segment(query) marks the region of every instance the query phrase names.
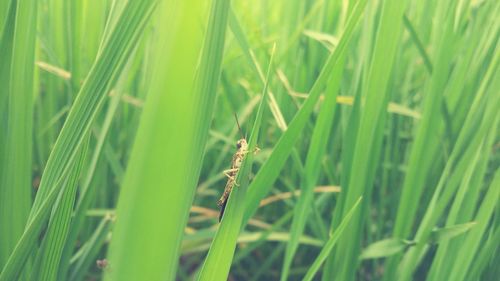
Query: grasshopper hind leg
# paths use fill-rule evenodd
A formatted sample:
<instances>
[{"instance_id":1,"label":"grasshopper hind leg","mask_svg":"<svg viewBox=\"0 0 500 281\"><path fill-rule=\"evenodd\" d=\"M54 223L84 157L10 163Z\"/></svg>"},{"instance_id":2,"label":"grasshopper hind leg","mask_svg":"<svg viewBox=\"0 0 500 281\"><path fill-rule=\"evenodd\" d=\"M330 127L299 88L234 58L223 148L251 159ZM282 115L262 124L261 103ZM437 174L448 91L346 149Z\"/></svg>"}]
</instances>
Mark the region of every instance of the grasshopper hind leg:
<instances>
[{"instance_id":1,"label":"grasshopper hind leg","mask_svg":"<svg viewBox=\"0 0 500 281\"><path fill-rule=\"evenodd\" d=\"M221 222L226 206L228 199L227 201L227 197L226 200L224 200L220 206L221 207L220 210L219 214L218 221Z\"/></svg>"}]
</instances>

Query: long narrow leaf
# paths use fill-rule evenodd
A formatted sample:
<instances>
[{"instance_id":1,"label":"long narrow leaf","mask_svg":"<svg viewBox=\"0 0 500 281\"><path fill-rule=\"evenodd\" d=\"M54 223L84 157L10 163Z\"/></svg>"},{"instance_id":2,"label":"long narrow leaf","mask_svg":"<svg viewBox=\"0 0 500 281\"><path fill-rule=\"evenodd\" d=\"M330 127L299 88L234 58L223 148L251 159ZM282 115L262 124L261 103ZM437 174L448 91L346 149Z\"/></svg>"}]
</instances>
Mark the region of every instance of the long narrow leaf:
<instances>
[{"instance_id":1,"label":"long narrow leaf","mask_svg":"<svg viewBox=\"0 0 500 281\"><path fill-rule=\"evenodd\" d=\"M198 178L215 100L216 87L219 79L229 4L228 0L212 1L207 30L204 36L200 27L200 15L206 14L206 6L203 1L163 1L158 10L158 24L161 28L155 52L155 63L150 88L143 112L118 203L116 223L108 255L110 269L105 272L105 280L174 280L178 266L179 250Z\"/></svg>"},{"instance_id":2,"label":"long narrow leaf","mask_svg":"<svg viewBox=\"0 0 500 281\"><path fill-rule=\"evenodd\" d=\"M333 233L330 238L322 249L320 253L314 262L309 269L306 275L302 280L307 281L312 280L318 271L322 263L326 260L336 243L343 234L344 231L349 224L353 215L355 211L362 199L361 197L360 197L343 219L339 226Z\"/></svg>"},{"instance_id":3,"label":"long narrow leaf","mask_svg":"<svg viewBox=\"0 0 500 281\"><path fill-rule=\"evenodd\" d=\"M236 181L239 186L235 186L229 196L221 223L217 231L200 273L197 280L222 280L227 278L234 253L237 239L241 228L244 210L241 206L244 206L245 198L249 180L252 164L254 151L256 147L264 109L264 105L267 99L268 86L273 60L275 48L273 49L261 100L259 106L248 143L248 147L249 151L242 163L239 171L236 176Z\"/></svg>"},{"instance_id":4,"label":"long narrow leaf","mask_svg":"<svg viewBox=\"0 0 500 281\"><path fill-rule=\"evenodd\" d=\"M7 9L0 12L4 17L0 17L0 46L2 70L0 70L0 81L4 81L7 88L1 91L5 93L0 96L0 110L4 111L3 102L6 101L6 125L6 132L2 132L4 136L0 138L3 147L0 151L0 223L3 227L0 231L0 268L4 265L21 235L28 217L31 199L32 152L33 106L35 46L37 14L37 1L7 1L0 6ZM2 37L4 25L6 29ZM8 9L11 2L12 8Z\"/></svg>"}]
</instances>

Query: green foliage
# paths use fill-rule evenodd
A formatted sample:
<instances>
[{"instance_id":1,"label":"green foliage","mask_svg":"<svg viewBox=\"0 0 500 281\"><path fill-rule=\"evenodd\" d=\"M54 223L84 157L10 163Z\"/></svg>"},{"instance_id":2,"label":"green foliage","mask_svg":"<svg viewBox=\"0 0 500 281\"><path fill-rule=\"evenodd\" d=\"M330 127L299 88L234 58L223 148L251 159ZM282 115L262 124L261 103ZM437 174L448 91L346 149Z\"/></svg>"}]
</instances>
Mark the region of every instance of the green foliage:
<instances>
[{"instance_id":1,"label":"green foliage","mask_svg":"<svg viewBox=\"0 0 500 281\"><path fill-rule=\"evenodd\" d=\"M392 238L393 239L386 239L378 241L366 247L360 255L360 259L372 259L386 257L391 256L397 253L401 252L405 250L410 246L414 245L416 243L413 241L409 241L400 239L396 239Z\"/></svg>"},{"instance_id":2,"label":"green foliage","mask_svg":"<svg viewBox=\"0 0 500 281\"><path fill-rule=\"evenodd\" d=\"M500 78L500 2L459 0L253 1L212 0L208 1L0 0L0 218L0 280L358 280L493 280L498 274L500 173L499 168ZM247 138L251 147L241 166L221 223L216 203L227 180L223 172L230 167L237 139ZM240 121L243 137L234 119L235 113Z\"/></svg>"}]
</instances>

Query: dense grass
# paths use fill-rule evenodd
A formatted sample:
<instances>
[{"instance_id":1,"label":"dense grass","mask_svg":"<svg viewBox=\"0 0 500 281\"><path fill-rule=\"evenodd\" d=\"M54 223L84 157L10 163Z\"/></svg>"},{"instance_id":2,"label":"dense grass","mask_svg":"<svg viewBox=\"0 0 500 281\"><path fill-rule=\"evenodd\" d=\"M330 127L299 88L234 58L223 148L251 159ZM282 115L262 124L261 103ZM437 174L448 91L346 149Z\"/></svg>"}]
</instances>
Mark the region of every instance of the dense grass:
<instances>
[{"instance_id":1,"label":"dense grass","mask_svg":"<svg viewBox=\"0 0 500 281\"><path fill-rule=\"evenodd\" d=\"M0 280L418 280L494 280L499 276L500 210L499 130L500 114L500 2L457 0L258 1L246 2L224 0L198 1L118 1L6 0L0 2L0 204ZM243 162L221 223L216 203L227 180L222 172L229 167L241 134L249 140L250 149ZM243 131L239 131L233 114L237 115Z\"/></svg>"}]
</instances>

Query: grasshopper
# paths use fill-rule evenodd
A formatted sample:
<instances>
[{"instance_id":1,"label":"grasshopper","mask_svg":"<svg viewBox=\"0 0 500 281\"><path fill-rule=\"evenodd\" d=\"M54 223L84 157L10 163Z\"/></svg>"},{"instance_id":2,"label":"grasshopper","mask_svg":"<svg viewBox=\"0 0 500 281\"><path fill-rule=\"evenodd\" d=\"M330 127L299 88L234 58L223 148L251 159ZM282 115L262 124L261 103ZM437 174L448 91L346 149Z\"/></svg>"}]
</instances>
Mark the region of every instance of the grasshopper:
<instances>
[{"instance_id":1,"label":"grasshopper","mask_svg":"<svg viewBox=\"0 0 500 281\"><path fill-rule=\"evenodd\" d=\"M246 139L242 133L241 128L236 115L235 116L237 125L239 130L243 137L237 141L236 146L237 150L235 154L233 155L231 167L230 169L224 171L224 175L228 178L224 191L217 203L221 209L219 215L219 222L221 221L227 202L229 196L234 186L240 185L236 181L236 177L245 156L248 152L248 144Z\"/></svg>"}]
</instances>

